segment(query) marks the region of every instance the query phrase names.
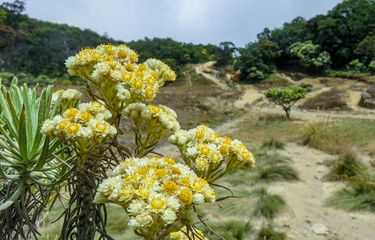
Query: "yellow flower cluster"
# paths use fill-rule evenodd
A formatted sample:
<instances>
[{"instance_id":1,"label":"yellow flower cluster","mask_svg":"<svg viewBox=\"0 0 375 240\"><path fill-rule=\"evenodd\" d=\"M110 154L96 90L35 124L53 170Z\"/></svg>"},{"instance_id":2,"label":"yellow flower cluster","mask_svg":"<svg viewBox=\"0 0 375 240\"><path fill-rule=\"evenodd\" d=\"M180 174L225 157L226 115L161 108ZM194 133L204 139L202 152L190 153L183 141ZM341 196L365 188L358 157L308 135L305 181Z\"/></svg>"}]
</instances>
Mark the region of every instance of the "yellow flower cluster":
<instances>
[{"instance_id":1,"label":"yellow flower cluster","mask_svg":"<svg viewBox=\"0 0 375 240\"><path fill-rule=\"evenodd\" d=\"M177 163L172 159L168 157L160 158L130 158L122 162L119 166L114 169L112 177L105 180L99 185L95 202L100 203L112 202L123 206L130 218L129 225L133 227L147 236L147 232L151 229L161 229L169 224L174 224L182 218L187 216L187 211L191 210L193 205L197 205L206 202L214 202L216 196L215 192L204 179L198 177L190 168L183 164Z\"/></svg>"},{"instance_id":2,"label":"yellow flower cluster","mask_svg":"<svg viewBox=\"0 0 375 240\"><path fill-rule=\"evenodd\" d=\"M107 105L111 110L115 111L131 103L141 101L149 101L153 100L159 87L163 85L165 81L175 81L176 75L167 65L160 61L155 59L150 59L143 63L137 64L138 54L125 45L114 46L110 45L101 45L96 48L88 48L81 51L76 55L67 59L66 65L70 74L74 76L79 76L84 78L93 83L97 88Z\"/></svg>"},{"instance_id":3,"label":"yellow flower cluster","mask_svg":"<svg viewBox=\"0 0 375 240\"><path fill-rule=\"evenodd\" d=\"M223 175L233 170L246 165L252 166L255 161L253 154L246 148L245 144L238 140L233 140L230 138L225 136L223 137L216 133L211 129L203 125L202 125L190 130L180 130L170 137L171 142L178 147L185 162L189 166L197 172L198 176L202 177L210 181L214 181Z\"/></svg>"},{"instance_id":4,"label":"yellow flower cluster","mask_svg":"<svg viewBox=\"0 0 375 240\"><path fill-rule=\"evenodd\" d=\"M104 106L104 105L98 102L91 102L89 103L82 103L78 105L78 108L70 108L64 111L62 115L58 115L51 119L46 120L43 124L41 131L45 134L71 141L75 144L76 148L85 153L92 151L98 143L102 142L106 137L114 136L117 132L116 128L105 121L111 118L111 114Z\"/></svg>"},{"instance_id":5,"label":"yellow flower cluster","mask_svg":"<svg viewBox=\"0 0 375 240\"><path fill-rule=\"evenodd\" d=\"M64 111L66 109L74 106L80 101L82 94L80 91L73 89L68 89L64 90L62 89L54 92L52 96L52 103L55 104L60 98L60 105Z\"/></svg>"},{"instance_id":6,"label":"yellow flower cluster","mask_svg":"<svg viewBox=\"0 0 375 240\"><path fill-rule=\"evenodd\" d=\"M126 107L123 112L125 117L131 117L136 126L142 124L147 128L145 129L151 130L154 132L162 133L166 131L170 131L174 132L180 129L179 123L177 121L177 116L174 110L166 106L162 105L146 105L142 103L134 103Z\"/></svg>"},{"instance_id":7,"label":"yellow flower cluster","mask_svg":"<svg viewBox=\"0 0 375 240\"><path fill-rule=\"evenodd\" d=\"M188 240L192 239L207 240L209 239L203 236L205 235L199 230L194 228L194 233L190 231L191 232L187 233L186 226L179 231L170 233L168 240Z\"/></svg>"}]
</instances>

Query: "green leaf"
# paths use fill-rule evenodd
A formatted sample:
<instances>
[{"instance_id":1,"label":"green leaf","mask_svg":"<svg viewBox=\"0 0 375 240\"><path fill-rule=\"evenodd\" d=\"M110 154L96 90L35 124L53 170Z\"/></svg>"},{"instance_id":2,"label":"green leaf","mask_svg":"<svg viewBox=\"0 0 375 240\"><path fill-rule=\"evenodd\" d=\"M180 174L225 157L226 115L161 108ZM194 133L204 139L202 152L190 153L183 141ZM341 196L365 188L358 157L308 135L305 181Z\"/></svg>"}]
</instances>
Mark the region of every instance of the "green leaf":
<instances>
[{"instance_id":1,"label":"green leaf","mask_svg":"<svg viewBox=\"0 0 375 240\"><path fill-rule=\"evenodd\" d=\"M2 211L8 208L12 205L13 205L16 200L17 202L17 200L23 191L24 189L24 184L21 182L14 193L13 194L7 201L0 205L0 211Z\"/></svg>"},{"instance_id":2,"label":"green leaf","mask_svg":"<svg viewBox=\"0 0 375 240\"><path fill-rule=\"evenodd\" d=\"M25 106L23 106L21 111L20 118L19 134L19 138L18 139L20 152L23 159L27 161L29 160L27 145L28 145L27 128L26 124L27 120L26 110Z\"/></svg>"}]
</instances>

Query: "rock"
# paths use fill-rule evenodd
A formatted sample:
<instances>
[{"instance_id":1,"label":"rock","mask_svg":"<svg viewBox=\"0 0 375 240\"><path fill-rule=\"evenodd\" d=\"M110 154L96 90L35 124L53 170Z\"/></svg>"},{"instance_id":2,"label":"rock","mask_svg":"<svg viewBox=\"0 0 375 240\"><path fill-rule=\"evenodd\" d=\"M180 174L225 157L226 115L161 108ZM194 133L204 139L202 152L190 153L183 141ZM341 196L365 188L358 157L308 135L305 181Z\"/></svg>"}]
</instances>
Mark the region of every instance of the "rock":
<instances>
[{"instance_id":1,"label":"rock","mask_svg":"<svg viewBox=\"0 0 375 240\"><path fill-rule=\"evenodd\" d=\"M313 224L310 229L311 229L312 232L318 235L328 235L329 231L327 227L323 224L319 223L315 224Z\"/></svg>"},{"instance_id":2,"label":"rock","mask_svg":"<svg viewBox=\"0 0 375 240\"><path fill-rule=\"evenodd\" d=\"M362 107L373 109L375 109L375 84L373 84L369 86L368 87L361 95L361 99L359 105Z\"/></svg>"}]
</instances>

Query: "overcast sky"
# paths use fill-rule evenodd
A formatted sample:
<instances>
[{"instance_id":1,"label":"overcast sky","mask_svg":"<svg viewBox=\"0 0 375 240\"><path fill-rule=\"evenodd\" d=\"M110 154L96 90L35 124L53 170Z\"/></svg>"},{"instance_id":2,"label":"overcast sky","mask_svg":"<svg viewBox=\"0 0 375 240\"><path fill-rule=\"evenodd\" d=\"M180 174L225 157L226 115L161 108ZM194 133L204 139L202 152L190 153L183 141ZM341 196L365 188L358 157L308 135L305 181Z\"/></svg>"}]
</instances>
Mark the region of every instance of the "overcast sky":
<instances>
[{"instance_id":1,"label":"overcast sky","mask_svg":"<svg viewBox=\"0 0 375 240\"><path fill-rule=\"evenodd\" d=\"M26 0L26 13L31 17L57 23L63 23L93 30L101 34L106 33L115 39L127 41L140 39L146 37L170 37L179 41L199 43L218 43L222 41L233 41L238 47L256 39L256 35L266 27L274 28L279 27L285 22L291 20L298 15L306 18L325 13L342 0Z\"/></svg>"}]
</instances>

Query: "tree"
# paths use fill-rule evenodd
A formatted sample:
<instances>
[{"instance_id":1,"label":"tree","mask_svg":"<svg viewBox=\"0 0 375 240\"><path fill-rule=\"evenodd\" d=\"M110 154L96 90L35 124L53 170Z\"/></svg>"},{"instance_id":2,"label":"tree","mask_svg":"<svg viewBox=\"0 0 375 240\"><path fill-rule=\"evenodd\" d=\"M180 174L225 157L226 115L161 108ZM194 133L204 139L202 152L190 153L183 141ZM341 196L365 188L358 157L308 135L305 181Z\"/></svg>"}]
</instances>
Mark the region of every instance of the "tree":
<instances>
[{"instance_id":1,"label":"tree","mask_svg":"<svg viewBox=\"0 0 375 240\"><path fill-rule=\"evenodd\" d=\"M368 61L366 62L373 60L371 59L375 59L375 33L372 34L365 37L357 46L355 50L355 53L361 56L363 56L363 60Z\"/></svg>"},{"instance_id":2,"label":"tree","mask_svg":"<svg viewBox=\"0 0 375 240\"><path fill-rule=\"evenodd\" d=\"M266 95L266 96L269 100L277 105L281 106L285 112L287 119L290 120L290 114L292 106L299 100L305 97L305 96L307 92L307 88L304 86L301 86L294 85L287 87L271 88L267 90Z\"/></svg>"},{"instance_id":3,"label":"tree","mask_svg":"<svg viewBox=\"0 0 375 240\"><path fill-rule=\"evenodd\" d=\"M3 9L6 9L9 13L6 20L7 24L13 27L18 27L20 21L22 17L22 13L24 12L25 8L25 2L20 0L16 0L13 2L5 2L0 5Z\"/></svg>"},{"instance_id":4,"label":"tree","mask_svg":"<svg viewBox=\"0 0 375 240\"><path fill-rule=\"evenodd\" d=\"M290 48L290 54L298 58L303 66L310 68L314 70L324 69L328 68L331 63L331 59L329 53L325 51L321 52L320 51L320 46L318 45L313 44L312 41L307 41L305 42L297 42L291 45Z\"/></svg>"},{"instance_id":5,"label":"tree","mask_svg":"<svg viewBox=\"0 0 375 240\"><path fill-rule=\"evenodd\" d=\"M275 67L274 64L274 60L280 53L278 45L274 42L267 40L263 40L256 42L247 44L245 48L240 49L240 55L236 61L234 67L241 71L241 80L246 81L256 81L263 80L273 72Z\"/></svg>"},{"instance_id":6,"label":"tree","mask_svg":"<svg viewBox=\"0 0 375 240\"><path fill-rule=\"evenodd\" d=\"M219 45L218 50L216 56L216 62L215 66L220 67L230 65L233 63L233 55L237 49L234 43L228 41L226 42L221 42Z\"/></svg>"},{"instance_id":7,"label":"tree","mask_svg":"<svg viewBox=\"0 0 375 240\"><path fill-rule=\"evenodd\" d=\"M370 70L371 71L375 73L375 60L372 60L368 66L368 67Z\"/></svg>"}]
</instances>

